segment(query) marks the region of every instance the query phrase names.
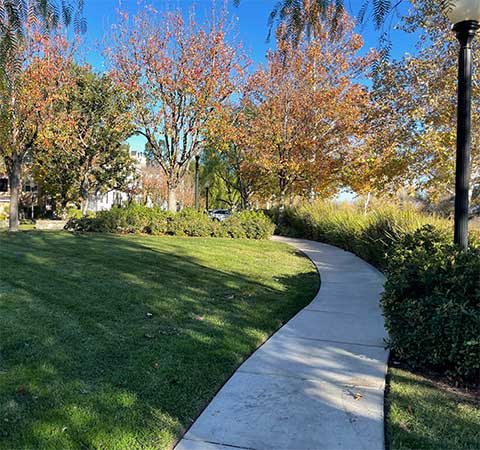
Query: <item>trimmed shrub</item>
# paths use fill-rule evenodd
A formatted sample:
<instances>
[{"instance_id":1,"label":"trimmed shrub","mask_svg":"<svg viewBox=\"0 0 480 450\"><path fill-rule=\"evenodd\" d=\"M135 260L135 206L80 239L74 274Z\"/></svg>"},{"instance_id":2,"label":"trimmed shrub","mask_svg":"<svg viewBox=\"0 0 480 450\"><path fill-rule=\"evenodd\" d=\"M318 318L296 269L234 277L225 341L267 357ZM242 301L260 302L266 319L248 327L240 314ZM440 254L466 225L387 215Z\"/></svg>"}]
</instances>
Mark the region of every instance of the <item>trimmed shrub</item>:
<instances>
[{"instance_id":1,"label":"trimmed shrub","mask_svg":"<svg viewBox=\"0 0 480 450\"><path fill-rule=\"evenodd\" d=\"M82 212L80 209L76 208L68 208L67 213L67 219L81 219L82 217Z\"/></svg>"},{"instance_id":2,"label":"trimmed shrub","mask_svg":"<svg viewBox=\"0 0 480 450\"><path fill-rule=\"evenodd\" d=\"M206 213L188 208L177 213L173 216L169 226L168 233L177 236L203 237L213 236L213 231L212 222Z\"/></svg>"},{"instance_id":3,"label":"trimmed shrub","mask_svg":"<svg viewBox=\"0 0 480 450\"><path fill-rule=\"evenodd\" d=\"M71 218L64 229L79 232L143 233L157 235L167 235L201 237L221 237L259 239L268 239L273 233L275 226L271 220L262 213L252 212L241 212L233 215L223 222L213 221L203 212L199 212L194 209L185 209L177 213L172 213L153 208L137 205L130 205L124 208L115 207L107 211L101 211L93 218Z\"/></svg>"},{"instance_id":4,"label":"trimmed shrub","mask_svg":"<svg viewBox=\"0 0 480 450\"><path fill-rule=\"evenodd\" d=\"M100 229L99 224L97 219L92 217L83 217L79 219L70 218L63 229L76 232L100 232L105 231Z\"/></svg>"},{"instance_id":5,"label":"trimmed shrub","mask_svg":"<svg viewBox=\"0 0 480 450\"><path fill-rule=\"evenodd\" d=\"M275 232L275 226L271 220L262 212L246 211L241 212L233 215L228 218L222 223L222 227L226 230L227 235L233 238L264 239L268 239Z\"/></svg>"},{"instance_id":6,"label":"trimmed shrub","mask_svg":"<svg viewBox=\"0 0 480 450\"><path fill-rule=\"evenodd\" d=\"M477 379L480 375L480 249L475 244L467 253L450 244L445 234L431 226L427 225L406 236L398 242L394 250L390 252L386 272L387 279L382 300L382 304L389 333L389 345L399 357L415 367L430 368L467 379Z\"/></svg>"},{"instance_id":7,"label":"trimmed shrub","mask_svg":"<svg viewBox=\"0 0 480 450\"><path fill-rule=\"evenodd\" d=\"M156 235L165 235L169 233L170 228L170 224L173 219L173 213L166 211L164 211L159 208L150 208L150 219L148 225L145 227L144 231L149 234Z\"/></svg>"}]
</instances>

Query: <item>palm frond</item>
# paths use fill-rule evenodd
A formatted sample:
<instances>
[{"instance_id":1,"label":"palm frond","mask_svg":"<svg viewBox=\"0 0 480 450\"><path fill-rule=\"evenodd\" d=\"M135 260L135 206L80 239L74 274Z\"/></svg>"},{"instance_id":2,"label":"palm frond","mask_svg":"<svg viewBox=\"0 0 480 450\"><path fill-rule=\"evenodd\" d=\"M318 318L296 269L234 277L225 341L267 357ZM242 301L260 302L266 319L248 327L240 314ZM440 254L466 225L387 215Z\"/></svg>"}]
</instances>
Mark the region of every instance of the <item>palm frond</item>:
<instances>
[{"instance_id":1,"label":"palm frond","mask_svg":"<svg viewBox=\"0 0 480 450\"><path fill-rule=\"evenodd\" d=\"M73 22L75 33L81 34L86 32L86 21L83 15L84 5L84 0L0 0L0 75L4 70L6 61L14 68L16 63L12 60L19 46L22 42L25 33L26 27L33 27L42 32L47 33L53 28L61 23L67 26Z\"/></svg>"}]
</instances>

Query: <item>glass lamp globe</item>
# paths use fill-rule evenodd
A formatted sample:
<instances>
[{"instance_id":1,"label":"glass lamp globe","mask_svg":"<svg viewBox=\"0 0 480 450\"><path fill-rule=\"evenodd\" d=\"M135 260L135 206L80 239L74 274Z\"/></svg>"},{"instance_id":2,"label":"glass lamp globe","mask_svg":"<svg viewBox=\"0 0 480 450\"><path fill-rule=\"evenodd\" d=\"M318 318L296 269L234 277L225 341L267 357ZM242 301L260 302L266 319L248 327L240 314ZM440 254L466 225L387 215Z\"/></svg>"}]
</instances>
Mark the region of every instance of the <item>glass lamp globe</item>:
<instances>
[{"instance_id":1,"label":"glass lamp globe","mask_svg":"<svg viewBox=\"0 0 480 450\"><path fill-rule=\"evenodd\" d=\"M449 20L454 24L465 21L475 21L480 22L480 0L444 0L443 5L446 14Z\"/></svg>"}]
</instances>

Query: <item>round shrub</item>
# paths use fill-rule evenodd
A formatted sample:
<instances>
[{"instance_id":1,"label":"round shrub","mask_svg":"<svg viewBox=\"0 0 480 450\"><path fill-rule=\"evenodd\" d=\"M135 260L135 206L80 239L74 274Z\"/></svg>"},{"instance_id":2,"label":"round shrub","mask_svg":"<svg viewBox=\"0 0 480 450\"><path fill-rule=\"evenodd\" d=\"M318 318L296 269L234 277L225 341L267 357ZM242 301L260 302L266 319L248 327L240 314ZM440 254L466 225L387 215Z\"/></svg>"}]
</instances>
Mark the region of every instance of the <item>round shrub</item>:
<instances>
[{"instance_id":1,"label":"round shrub","mask_svg":"<svg viewBox=\"0 0 480 450\"><path fill-rule=\"evenodd\" d=\"M263 212L247 211L242 211L231 216L225 220L222 224L226 229L229 236L233 238L264 239L271 237L275 229L274 223Z\"/></svg>"},{"instance_id":2,"label":"round shrub","mask_svg":"<svg viewBox=\"0 0 480 450\"><path fill-rule=\"evenodd\" d=\"M186 208L175 214L169 224L169 234L177 236L203 237L207 237L211 236L213 231L212 222L206 213L190 208Z\"/></svg>"},{"instance_id":3,"label":"round shrub","mask_svg":"<svg viewBox=\"0 0 480 450\"><path fill-rule=\"evenodd\" d=\"M389 255L386 271L387 279L382 300L382 305L389 334L389 347L402 359L414 367L434 369L467 379L477 379L480 375L480 249L475 247L466 252L460 250L449 242L444 233L427 224L414 232L406 235Z\"/></svg>"},{"instance_id":4,"label":"round shrub","mask_svg":"<svg viewBox=\"0 0 480 450\"><path fill-rule=\"evenodd\" d=\"M99 229L99 225L97 220L92 217L83 217L78 219L74 218L69 219L66 224L64 228L65 230L77 232L101 232L104 230Z\"/></svg>"},{"instance_id":5,"label":"round shrub","mask_svg":"<svg viewBox=\"0 0 480 450\"><path fill-rule=\"evenodd\" d=\"M228 229L224 224L223 222L216 220L215 221L211 221L211 223L212 237L219 238L228 238L232 236L229 233Z\"/></svg>"},{"instance_id":6,"label":"round shrub","mask_svg":"<svg viewBox=\"0 0 480 450\"><path fill-rule=\"evenodd\" d=\"M81 219L82 217L82 212L80 209L76 208L68 208L67 213L67 219Z\"/></svg>"},{"instance_id":7,"label":"round shrub","mask_svg":"<svg viewBox=\"0 0 480 450\"><path fill-rule=\"evenodd\" d=\"M173 219L174 214L170 212L161 210L160 208L155 207L149 209L149 220L148 224L145 228L145 232L154 235L164 235L169 234L170 224Z\"/></svg>"},{"instance_id":8,"label":"round shrub","mask_svg":"<svg viewBox=\"0 0 480 450\"><path fill-rule=\"evenodd\" d=\"M111 212L116 213L117 221L117 231L127 233L146 233L151 222L152 213L152 209L141 205L132 204L125 208L112 208L112 210L103 212L107 215Z\"/></svg>"}]
</instances>

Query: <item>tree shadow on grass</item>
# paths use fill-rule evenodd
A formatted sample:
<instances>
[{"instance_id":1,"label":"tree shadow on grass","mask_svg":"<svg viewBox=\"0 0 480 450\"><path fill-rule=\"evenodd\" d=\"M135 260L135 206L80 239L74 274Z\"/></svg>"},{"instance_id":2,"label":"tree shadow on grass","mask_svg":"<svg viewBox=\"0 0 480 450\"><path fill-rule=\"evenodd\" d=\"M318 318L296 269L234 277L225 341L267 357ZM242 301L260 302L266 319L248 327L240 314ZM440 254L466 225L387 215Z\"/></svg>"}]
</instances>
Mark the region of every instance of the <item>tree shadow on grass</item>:
<instances>
[{"instance_id":1,"label":"tree shadow on grass","mask_svg":"<svg viewBox=\"0 0 480 450\"><path fill-rule=\"evenodd\" d=\"M248 262L262 264L263 276L242 269L243 262L230 260L242 244L232 241L211 241L201 258L192 256L196 244L200 255L203 240L156 239L100 235L74 236L66 234L24 233L17 236L0 236L0 323L0 449L113 449L168 448L197 415L236 368L259 344L313 298L318 282L315 270L295 274L284 269L274 280L268 274L277 275L266 259L273 243L257 243L268 252L261 258L251 256ZM209 250L217 259L212 268L206 255ZM244 243L252 252L254 243ZM224 253L215 244L225 247Z\"/></svg>"}]
</instances>

